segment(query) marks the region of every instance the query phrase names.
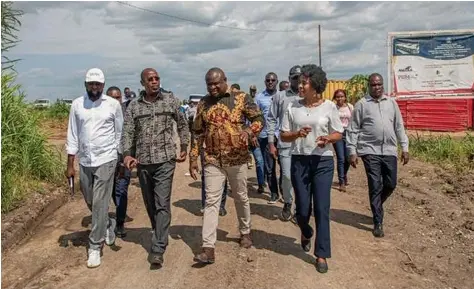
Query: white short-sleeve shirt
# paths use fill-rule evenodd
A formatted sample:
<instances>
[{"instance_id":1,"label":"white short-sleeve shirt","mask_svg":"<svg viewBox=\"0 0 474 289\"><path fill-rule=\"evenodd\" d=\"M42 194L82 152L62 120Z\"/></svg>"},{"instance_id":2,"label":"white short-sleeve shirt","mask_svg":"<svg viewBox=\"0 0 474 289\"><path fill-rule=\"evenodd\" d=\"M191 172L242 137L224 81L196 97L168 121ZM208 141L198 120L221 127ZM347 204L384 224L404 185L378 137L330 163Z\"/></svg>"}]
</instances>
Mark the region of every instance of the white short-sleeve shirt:
<instances>
[{"instance_id":1,"label":"white short-sleeve shirt","mask_svg":"<svg viewBox=\"0 0 474 289\"><path fill-rule=\"evenodd\" d=\"M292 155L309 155L334 156L329 144L322 148L318 147L316 143L316 139L321 136L327 136L332 133L335 132L343 133L344 129L342 125L337 107L332 101L326 100L319 106L309 108L304 106L300 100L294 100L288 107L283 118L281 129L282 132L297 131L306 126L312 127L312 131L304 138L301 137L297 139L292 143L291 150Z\"/></svg>"}]
</instances>

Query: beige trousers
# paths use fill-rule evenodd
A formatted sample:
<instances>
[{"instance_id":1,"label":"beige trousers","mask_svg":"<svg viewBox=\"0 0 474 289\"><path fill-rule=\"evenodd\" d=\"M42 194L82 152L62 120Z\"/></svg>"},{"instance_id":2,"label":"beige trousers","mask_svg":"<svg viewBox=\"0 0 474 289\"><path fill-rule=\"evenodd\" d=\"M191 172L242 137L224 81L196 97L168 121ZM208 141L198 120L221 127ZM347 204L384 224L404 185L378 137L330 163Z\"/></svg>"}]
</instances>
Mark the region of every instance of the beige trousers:
<instances>
[{"instance_id":1,"label":"beige trousers","mask_svg":"<svg viewBox=\"0 0 474 289\"><path fill-rule=\"evenodd\" d=\"M244 165L222 168L212 165L206 165L204 169L206 200L204 211L202 235L203 239L203 247L214 248L217 237L217 229L218 225L219 209L225 182L227 177L229 181L236 208L239 225L239 230L241 234L249 234L251 225L250 205L248 196L247 185L247 167L245 163Z\"/></svg>"}]
</instances>

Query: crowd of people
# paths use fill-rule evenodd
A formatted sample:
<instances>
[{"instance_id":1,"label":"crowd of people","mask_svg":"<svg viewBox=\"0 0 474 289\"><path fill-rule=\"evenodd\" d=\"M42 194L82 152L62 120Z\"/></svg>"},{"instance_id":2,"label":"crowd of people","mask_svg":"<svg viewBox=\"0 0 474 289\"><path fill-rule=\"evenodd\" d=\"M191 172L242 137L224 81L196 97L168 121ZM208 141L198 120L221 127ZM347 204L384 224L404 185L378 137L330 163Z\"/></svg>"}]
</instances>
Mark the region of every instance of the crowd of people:
<instances>
[{"instance_id":1,"label":"crowd of people","mask_svg":"<svg viewBox=\"0 0 474 289\"><path fill-rule=\"evenodd\" d=\"M247 186L247 174L250 156L254 156L259 195L264 193L267 186L270 194L269 205L281 200L284 204L280 215L283 221L293 220L300 228L301 249L308 253L312 247L311 239L315 234L314 249L316 271L323 273L328 271L327 259L331 257L330 220L331 189L335 169L334 156L335 151L339 190L347 191L349 166L357 168L359 156L363 161L367 177L369 198L373 217L373 236L383 238L383 205L396 188L397 178L398 144L402 150L400 159L404 165L409 161L408 142L399 108L395 100L384 93L382 76L375 72L368 79L368 94L353 105L347 101L345 90L336 90L331 101L322 97L327 85L326 72L316 64L294 65L289 71L288 81L279 82L277 74L269 71L264 78L265 90L258 93L255 85L250 86L248 93L241 90L239 83L229 85L224 71L216 67L209 69L204 78L208 93L197 102L190 101L184 109L179 99L171 92L160 87L160 77L156 69L146 68L141 72L141 83L144 88L137 97L132 97L129 89L125 88L123 99L120 88L110 86L104 95L105 78L101 69L93 68L87 72L85 80L85 94L72 102L69 120L66 147L68 155L67 178L75 175L74 163L76 156L79 161L80 186L86 203L92 214L92 225L89 240L87 267L93 268L101 265L100 252L103 243L110 245L115 244L115 238L126 236L127 202L131 171L136 168L143 199L152 227L151 245L148 262L162 266L167 246L171 216L171 194L176 163L183 162L189 157L189 175L196 181L200 173L202 184L201 196L203 217L202 234L202 251L193 258L197 262L205 264L215 263L215 248L219 216L226 216L225 204L227 193L232 193L236 208L241 248L252 247L251 210ZM111 197L116 205L116 218L109 218L108 211ZM310 223L312 214L315 220L315 230ZM173 138L176 128L179 138ZM277 165L280 173L277 177Z\"/></svg>"}]
</instances>

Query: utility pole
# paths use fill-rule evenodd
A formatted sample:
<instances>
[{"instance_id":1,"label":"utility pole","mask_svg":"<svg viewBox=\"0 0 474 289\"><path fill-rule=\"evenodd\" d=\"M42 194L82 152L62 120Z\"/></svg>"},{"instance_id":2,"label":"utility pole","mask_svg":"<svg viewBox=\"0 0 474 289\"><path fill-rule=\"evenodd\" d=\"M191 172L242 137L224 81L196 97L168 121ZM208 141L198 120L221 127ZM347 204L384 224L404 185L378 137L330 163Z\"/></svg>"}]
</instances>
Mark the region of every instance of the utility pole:
<instances>
[{"instance_id":1,"label":"utility pole","mask_svg":"<svg viewBox=\"0 0 474 289\"><path fill-rule=\"evenodd\" d=\"M321 25L318 25L318 32L319 48L319 66L322 67L321 51Z\"/></svg>"}]
</instances>

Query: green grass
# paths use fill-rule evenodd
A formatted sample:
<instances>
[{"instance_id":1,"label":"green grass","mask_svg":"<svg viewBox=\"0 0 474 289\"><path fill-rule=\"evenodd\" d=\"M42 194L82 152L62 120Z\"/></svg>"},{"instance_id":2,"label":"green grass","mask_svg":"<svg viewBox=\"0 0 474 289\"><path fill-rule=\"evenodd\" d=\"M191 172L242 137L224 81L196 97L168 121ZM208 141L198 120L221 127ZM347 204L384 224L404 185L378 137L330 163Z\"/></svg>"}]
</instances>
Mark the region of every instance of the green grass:
<instances>
[{"instance_id":1,"label":"green grass","mask_svg":"<svg viewBox=\"0 0 474 289\"><path fill-rule=\"evenodd\" d=\"M54 120L63 121L67 119L68 119L69 115L70 107L67 105L63 103L58 100L52 105L48 108L44 109L35 109L34 107L30 106L29 105L30 113L31 113L36 115L39 119L44 120Z\"/></svg>"},{"instance_id":2,"label":"green grass","mask_svg":"<svg viewBox=\"0 0 474 289\"><path fill-rule=\"evenodd\" d=\"M474 134L467 133L463 138L453 138L449 136L420 136L418 135L410 137L410 151L413 156L425 161L439 165L444 168L453 168L459 172L474 170Z\"/></svg>"},{"instance_id":3,"label":"green grass","mask_svg":"<svg viewBox=\"0 0 474 289\"><path fill-rule=\"evenodd\" d=\"M59 151L54 147L48 144L46 137L39 129L41 114L36 113L23 102L24 96L20 91L20 86L15 84L15 78L13 72L2 72L2 91L1 95L2 129L2 137L1 141L2 149L1 159L2 163L2 175L1 184L2 188L1 199L1 209L2 213L10 211L18 205L25 197L30 192L36 189L41 182L58 183L63 179L64 164Z\"/></svg>"},{"instance_id":4,"label":"green grass","mask_svg":"<svg viewBox=\"0 0 474 289\"><path fill-rule=\"evenodd\" d=\"M59 101L56 101L53 105L46 110L46 116L51 119L59 119L63 120L68 118L70 109L69 106Z\"/></svg>"}]
</instances>

